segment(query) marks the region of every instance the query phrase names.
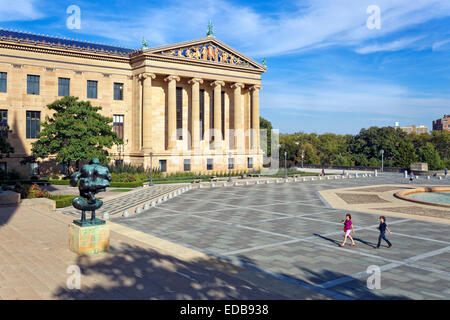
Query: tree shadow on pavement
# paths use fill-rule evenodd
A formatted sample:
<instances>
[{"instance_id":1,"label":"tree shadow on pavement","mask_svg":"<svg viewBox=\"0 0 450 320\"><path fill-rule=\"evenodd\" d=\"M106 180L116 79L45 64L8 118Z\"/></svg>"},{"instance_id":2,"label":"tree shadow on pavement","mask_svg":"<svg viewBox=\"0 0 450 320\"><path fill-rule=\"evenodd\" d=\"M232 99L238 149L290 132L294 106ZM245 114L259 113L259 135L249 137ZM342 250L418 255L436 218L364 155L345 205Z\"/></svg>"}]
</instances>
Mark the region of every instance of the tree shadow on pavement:
<instances>
[{"instance_id":1,"label":"tree shadow on pavement","mask_svg":"<svg viewBox=\"0 0 450 320\"><path fill-rule=\"evenodd\" d=\"M65 287L58 288L54 294L54 298L67 299L161 299L167 300L180 299L188 300L198 299L286 299L286 297L273 293L258 286L230 275L237 271L238 267L223 263L212 263L208 260L196 261L184 261L171 256L162 254L154 250L122 243L119 247L111 248L110 253L93 256L79 256L76 263L81 268L81 290L70 290ZM261 274L261 282L268 276Z\"/></svg>"}]
</instances>

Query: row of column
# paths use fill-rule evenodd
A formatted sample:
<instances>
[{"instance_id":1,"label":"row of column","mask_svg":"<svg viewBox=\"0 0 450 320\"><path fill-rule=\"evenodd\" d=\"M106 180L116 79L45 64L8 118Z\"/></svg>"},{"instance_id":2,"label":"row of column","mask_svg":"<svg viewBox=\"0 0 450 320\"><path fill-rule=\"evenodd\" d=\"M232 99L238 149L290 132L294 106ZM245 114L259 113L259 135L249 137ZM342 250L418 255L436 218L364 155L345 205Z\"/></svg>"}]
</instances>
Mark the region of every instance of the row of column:
<instances>
[{"instance_id":1,"label":"row of column","mask_svg":"<svg viewBox=\"0 0 450 320\"><path fill-rule=\"evenodd\" d=\"M151 150L151 121L142 121L145 119L151 119L152 93L151 95L152 79L155 79L156 75L151 73L144 73L139 75L139 79L142 85L142 111L140 124L142 129L142 148L146 150ZM175 149L177 140L176 135L177 126L176 111L176 82L180 81L180 77L175 75L169 75L163 79L168 85L167 96L168 106L168 149ZM230 87L234 90L233 94L234 110L234 148L238 150L243 150L245 146L244 117L244 111L241 98L242 89L246 86L241 83L235 83ZM203 84L203 79L197 78L192 78L187 82L191 85L192 95L192 118L191 129L192 147L197 151L200 143L200 84ZM226 82L219 80L210 83L214 91L214 99L213 103L214 115L214 149L222 149L222 142L224 137L220 139L222 131L222 119L221 96L222 88ZM251 97L252 119L251 117L252 129L251 131L253 144L253 149L258 150L259 142L259 95L260 85L254 85L250 87Z\"/></svg>"}]
</instances>

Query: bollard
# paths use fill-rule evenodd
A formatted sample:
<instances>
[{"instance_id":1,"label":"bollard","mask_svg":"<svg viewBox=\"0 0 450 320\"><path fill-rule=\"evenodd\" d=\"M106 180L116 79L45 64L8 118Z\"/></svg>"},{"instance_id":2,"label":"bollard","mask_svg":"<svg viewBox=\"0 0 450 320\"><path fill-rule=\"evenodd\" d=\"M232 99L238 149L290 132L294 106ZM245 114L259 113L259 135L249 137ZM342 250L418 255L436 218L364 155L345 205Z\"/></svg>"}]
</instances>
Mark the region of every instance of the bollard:
<instances>
[{"instance_id":1,"label":"bollard","mask_svg":"<svg viewBox=\"0 0 450 320\"><path fill-rule=\"evenodd\" d=\"M150 206L152 207L156 207L156 202L154 201L152 201Z\"/></svg>"},{"instance_id":2,"label":"bollard","mask_svg":"<svg viewBox=\"0 0 450 320\"><path fill-rule=\"evenodd\" d=\"M126 218L127 217L129 217L129 213L128 210L127 210L123 212L122 216Z\"/></svg>"},{"instance_id":3,"label":"bollard","mask_svg":"<svg viewBox=\"0 0 450 320\"><path fill-rule=\"evenodd\" d=\"M404 178L407 178L408 177L407 172L407 170L405 170L404 173Z\"/></svg>"},{"instance_id":4,"label":"bollard","mask_svg":"<svg viewBox=\"0 0 450 320\"><path fill-rule=\"evenodd\" d=\"M141 207L137 207L135 210L136 215L137 214L142 213L142 208Z\"/></svg>"},{"instance_id":5,"label":"bollard","mask_svg":"<svg viewBox=\"0 0 450 320\"><path fill-rule=\"evenodd\" d=\"M145 204L143 209L146 210L150 209L149 208L149 204L145 203L147 204Z\"/></svg>"},{"instance_id":6,"label":"bollard","mask_svg":"<svg viewBox=\"0 0 450 320\"><path fill-rule=\"evenodd\" d=\"M110 214L108 212L104 212L102 216L104 220L109 220L110 218Z\"/></svg>"}]
</instances>

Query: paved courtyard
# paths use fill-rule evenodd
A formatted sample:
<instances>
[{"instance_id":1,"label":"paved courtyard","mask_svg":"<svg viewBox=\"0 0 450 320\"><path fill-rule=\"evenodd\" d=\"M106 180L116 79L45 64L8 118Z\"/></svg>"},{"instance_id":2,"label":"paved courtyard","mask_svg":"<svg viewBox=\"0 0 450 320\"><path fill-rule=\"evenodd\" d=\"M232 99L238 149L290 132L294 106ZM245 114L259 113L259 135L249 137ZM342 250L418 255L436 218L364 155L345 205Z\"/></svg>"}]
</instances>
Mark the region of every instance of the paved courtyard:
<instances>
[{"instance_id":1,"label":"paved courtyard","mask_svg":"<svg viewBox=\"0 0 450 320\"><path fill-rule=\"evenodd\" d=\"M355 229L355 247L338 248L343 239L341 220L345 217L345 210L332 208L319 194L320 190L391 184L407 184L407 180L398 175L387 175L369 178L254 185L234 187L206 188L191 190L154 208L127 218L113 218L114 222L239 265L260 274L279 279L290 285L306 288L332 298L347 299L450 299L450 224L419 220L414 216L387 216L387 222L393 233L389 238L394 245L389 250L383 242L381 250L374 250L378 235L378 215L355 211L351 212ZM367 288L368 266L378 266L381 270L381 289L372 290ZM449 185L449 181L421 179L414 184Z\"/></svg>"}]
</instances>

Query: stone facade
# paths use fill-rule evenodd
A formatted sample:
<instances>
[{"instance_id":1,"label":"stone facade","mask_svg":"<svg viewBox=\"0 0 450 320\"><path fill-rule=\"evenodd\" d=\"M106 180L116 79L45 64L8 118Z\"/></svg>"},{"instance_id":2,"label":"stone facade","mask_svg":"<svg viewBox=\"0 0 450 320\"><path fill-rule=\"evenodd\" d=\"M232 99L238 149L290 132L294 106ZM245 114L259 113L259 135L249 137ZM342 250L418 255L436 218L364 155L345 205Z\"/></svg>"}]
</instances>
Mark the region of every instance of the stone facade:
<instances>
[{"instance_id":1,"label":"stone facade","mask_svg":"<svg viewBox=\"0 0 450 320\"><path fill-rule=\"evenodd\" d=\"M259 92L261 88L261 75L266 68L229 47L212 36L168 46L138 50L107 47L77 41L67 42L57 38L39 37L33 38L21 33L0 33L0 73L6 73L6 92L0 92L0 110L7 110L8 140L16 150L10 157L0 160L7 163L8 170L16 170L28 175L29 167L20 165L19 161L30 154L32 139L26 137L26 111L40 111L41 123L49 114L46 105L58 99L58 78L70 78L70 95L77 96L81 100L89 100L94 105L102 107L102 114L111 118L115 115L123 115L123 146L114 146L110 151L113 159L137 165L150 166L150 152L154 169L159 167L159 160L165 160L168 173L185 171L184 163L190 163L190 171L206 173L208 159L213 159L213 171L224 171L228 169L228 157L233 158L234 170L258 170L262 165L262 153L259 147ZM27 94L27 75L39 75L39 94ZM98 81L97 99L87 99L87 80ZM114 83L123 83L123 100L114 100ZM177 120L177 93L181 92L182 104L181 129ZM201 124L200 95L204 96L203 100L204 132L200 132ZM48 159L40 159L40 168L49 167ZM176 139L181 133L182 139Z\"/></svg>"}]
</instances>

